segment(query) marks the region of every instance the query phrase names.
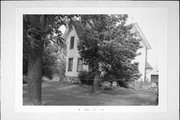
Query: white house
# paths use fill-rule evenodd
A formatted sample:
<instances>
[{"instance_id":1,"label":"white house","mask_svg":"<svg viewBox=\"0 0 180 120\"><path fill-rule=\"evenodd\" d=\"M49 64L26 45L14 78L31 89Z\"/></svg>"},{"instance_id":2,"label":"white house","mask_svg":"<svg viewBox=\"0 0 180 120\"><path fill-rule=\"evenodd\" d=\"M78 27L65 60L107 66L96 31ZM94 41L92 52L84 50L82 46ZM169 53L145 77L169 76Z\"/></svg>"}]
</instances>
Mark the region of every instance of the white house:
<instances>
[{"instance_id":1,"label":"white house","mask_svg":"<svg viewBox=\"0 0 180 120\"><path fill-rule=\"evenodd\" d=\"M88 66L87 65L83 65L83 62L79 55L77 46L78 44L79 38L83 33L84 31L80 24L81 23L77 21L73 21L72 23L73 25L72 27L68 27L65 32L64 35L64 39L66 39L67 43L67 54L66 71L66 75L68 79L73 80L71 79L76 79L78 75L78 72L84 70L88 70ZM145 68L147 61L147 50L151 48L147 40L141 30L138 24L133 24L134 28L132 32L137 32L138 36L138 37L142 39L142 41L140 41L142 48L137 51L142 53L141 54L141 55L135 58L135 61L137 61L141 64L139 64L139 68L140 72L142 75L140 79L142 81L144 81L146 79L145 74L146 68Z\"/></svg>"},{"instance_id":2,"label":"white house","mask_svg":"<svg viewBox=\"0 0 180 120\"><path fill-rule=\"evenodd\" d=\"M154 70L151 65L147 62L146 63L146 67L145 65L146 73L145 71L146 76L146 80L144 80L150 83L151 83L151 75L153 70Z\"/></svg>"},{"instance_id":3,"label":"white house","mask_svg":"<svg viewBox=\"0 0 180 120\"><path fill-rule=\"evenodd\" d=\"M146 81L147 75L146 77L146 73L148 70L146 66L148 66L147 63L148 65L147 60L147 54L149 49L151 49L151 47L143 33L140 28L138 24L136 23L133 24L133 28L132 32L136 32L138 36L137 37L141 39L140 44L142 47L143 48L141 48L136 52L140 53L139 52L142 54L140 55L135 58L135 61L139 62L139 70L141 74L141 76L139 80L140 81L144 81L142 82Z\"/></svg>"},{"instance_id":4,"label":"white house","mask_svg":"<svg viewBox=\"0 0 180 120\"><path fill-rule=\"evenodd\" d=\"M66 40L67 48L67 54L66 71L66 77L71 80L77 79L78 73L79 71L88 70L88 66L83 64L83 62L79 55L77 46L78 44L79 38L83 33L84 31L79 22L80 21L72 21L72 26L67 28L63 36Z\"/></svg>"}]
</instances>

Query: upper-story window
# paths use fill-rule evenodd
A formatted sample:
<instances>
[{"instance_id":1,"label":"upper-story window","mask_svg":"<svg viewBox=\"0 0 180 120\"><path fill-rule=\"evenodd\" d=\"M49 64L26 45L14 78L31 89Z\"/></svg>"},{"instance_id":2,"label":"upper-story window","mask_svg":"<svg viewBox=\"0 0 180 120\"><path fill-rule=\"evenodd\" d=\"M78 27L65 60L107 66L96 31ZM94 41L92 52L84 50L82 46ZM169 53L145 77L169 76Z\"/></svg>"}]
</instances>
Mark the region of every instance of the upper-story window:
<instances>
[{"instance_id":1,"label":"upper-story window","mask_svg":"<svg viewBox=\"0 0 180 120\"><path fill-rule=\"evenodd\" d=\"M73 49L74 47L74 38L76 37L72 36L70 39L70 49Z\"/></svg>"}]
</instances>

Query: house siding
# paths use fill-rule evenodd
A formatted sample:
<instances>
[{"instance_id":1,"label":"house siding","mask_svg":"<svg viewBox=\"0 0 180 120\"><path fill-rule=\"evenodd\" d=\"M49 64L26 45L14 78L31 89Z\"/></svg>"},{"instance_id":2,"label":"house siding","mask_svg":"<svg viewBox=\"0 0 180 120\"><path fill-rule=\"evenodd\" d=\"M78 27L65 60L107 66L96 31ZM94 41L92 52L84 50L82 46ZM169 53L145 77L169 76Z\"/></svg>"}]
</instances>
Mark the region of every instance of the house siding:
<instances>
[{"instance_id":1,"label":"house siding","mask_svg":"<svg viewBox=\"0 0 180 120\"><path fill-rule=\"evenodd\" d=\"M69 77L77 77L78 75L77 68L78 58L80 57L78 52L78 48L77 47L79 39L76 32L74 28L70 31L70 32L68 36L67 37L67 42L66 40L67 48L67 57L66 72L66 76ZM69 63L68 59L70 58L73 58L73 66L72 71L68 71L68 61ZM73 49L70 49L70 40L73 35L74 37L74 45Z\"/></svg>"},{"instance_id":2,"label":"house siding","mask_svg":"<svg viewBox=\"0 0 180 120\"><path fill-rule=\"evenodd\" d=\"M150 84L151 82L151 75L152 69L146 69L146 79Z\"/></svg>"},{"instance_id":3,"label":"house siding","mask_svg":"<svg viewBox=\"0 0 180 120\"><path fill-rule=\"evenodd\" d=\"M144 81L145 67L145 62L146 52L146 48L142 41L140 41L140 45L143 47L141 48L137 51L139 53L140 51L141 55L137 56L135 59L136 62L139 62L139 70L141 74L141 77L137 80L140 81Z\"/></svg>"}]
</instances>

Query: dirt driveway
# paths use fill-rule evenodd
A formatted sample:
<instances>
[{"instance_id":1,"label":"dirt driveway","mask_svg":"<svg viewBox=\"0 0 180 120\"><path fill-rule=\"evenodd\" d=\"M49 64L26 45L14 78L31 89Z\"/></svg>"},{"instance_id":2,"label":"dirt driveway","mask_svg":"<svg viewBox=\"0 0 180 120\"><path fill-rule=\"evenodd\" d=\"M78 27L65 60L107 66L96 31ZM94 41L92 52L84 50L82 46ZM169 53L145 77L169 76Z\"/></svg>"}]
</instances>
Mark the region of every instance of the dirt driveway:
<instances>
[{"instance_id":1,"label":"dirt driveway","mask_svg":"<svg viewBox=\"0 0 180 120\"><path fill-rule=\"evenodd\" d=\"M124 88L120 88L115 90L101 90L99 95L91 95L89 94L91 90L91 86L84 85L80 84L70 84L58 82L57 81L55 82L43 82L42 89L42 95L43 105L113 105L127 105L153 105L154 102L156 97L156 92L149 91L145 90L137 90ZM24 105L26 105L26 86L24 86L24 91L23 89L24 97Z\"/></svg>"}]
</instances>

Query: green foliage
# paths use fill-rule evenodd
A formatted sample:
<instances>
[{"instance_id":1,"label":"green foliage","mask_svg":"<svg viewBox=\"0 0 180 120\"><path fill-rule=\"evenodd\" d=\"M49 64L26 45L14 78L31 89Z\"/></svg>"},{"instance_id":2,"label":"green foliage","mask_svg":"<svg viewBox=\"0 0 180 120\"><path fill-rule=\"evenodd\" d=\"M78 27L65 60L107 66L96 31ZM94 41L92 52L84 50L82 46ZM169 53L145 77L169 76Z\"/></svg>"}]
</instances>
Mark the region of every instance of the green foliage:
<instances>
[{"instance_id":1,"label":"green foliage","mask_svg":"<svg viewBox=\"0 0 180 120\"><path fill-rule=\"evenodd\" d=\"M59 49L61 48L56 44L52 44L54 43L50 44L44 49L43 60L43 65L42 72L43 76L49 77L51 80L54 74L58 74L61 78L64 78L65 76L66 61L65 58L66 53L65 51L66 49L64 48ZM23 59L23 74L26 74L27 76L28 68L28 56L27 49L26 49L22 52L24 52Z\"/></svg>"},{"instance_id":2,"label":"green foliage","mask_svg":"<svg viewBox=\"0 0 180 120\"><path fill-rule=\"evenodd\" d=\"M52 52L52 54L55 58L54 64L52 65L53 67L53 73L54 75L58 75L60 78L60 80L63 80L65 77L66 63L66 53L67 55L66 50L66 46L62 47L63 46L59 47L57 44L54 44L50 46L54 48L52 49L56 49L54 50L48 50Z\"/></svg>"},{"instance_id":3,"label":"green foliage","mask_svg":"<svg viewBox=\"0 0 180 120\"><path fill-rule=\"evenodd\" d=\"M54 53L53 49L54 50L50 44L49 47L48 45L44 51L43 60L43 65L42 72L43 76L49 77L51 80L53 76L53 71L54 65L56 61L56 56L52 54Z\"/></svg>"},{"instance_id":4,"label":"green foliage","mask_svg":"<svg viewBox=\"0 0 180 120\"><path fill-rule=\"evenodd\" d=\"M93 85L94 74L91 72L86 71L82 71L78 73L78 76L82 84L91 85Z\"/></svg>"},{"instance_id":5,"label":"green foliage","mask_svg":"<svg viewBox=\"0 0 180 120\"><path fill-rule=\"evenodd\" d=\"M109 81L110 82L115 81L119 78L117 78L112 74L110 73L106 73L105 75L101 77L102 81Z\"/></svg>"},{"instance_id":6,"label":"green foliage","mask_svg":"<svg viewBox=\"0 0 180 120\"><path fill-rule=\"evenodd\" d=\"M59 29L61 25L67 25L69 20L70 16L66 15L24 15L23 18L23 74L27 74L28 72L28 60L31 55L31 53L32 49L36 49L42 42L44 47L43 56L43 66L42 71L43 75L48 76L46 77L52 78L54 73L55 74L59 74L60 76L64 76L65 70L65 60L64 55L66 55L66 51L65 53L66 48L65 41L62 37L62 33Z\"/></svg>"},{"instance_id":7,"label":"green foliage","mask_svg":"<svg viewBox=\"0 0 180 120\"><path fill-rule=\"evenodd\" d=\"M121 15L89 15L87 16L83 15L82 17L83 21L87 21L87 22L83 24L85 29L85 33L84 34L80 39L80 41L78 45L79 52L81 56L84 60L90 67L92 72L93 71L97 71L106 73L107 75L112 74L116 78L117 78L124 83L138 79L140 75L139 72L138 67L138 63L134 62L133 63L134 58L138 55L137 50L141 47L139 43L140 39L137 39L136 34L131 32L132 30L133 25L126 25L126 21L128 17L125 13ZM92 27L86 27L86 24L88 24ZM89 21L91 21L91 24L89 24Z\"/></svg>"}]
</instances>

